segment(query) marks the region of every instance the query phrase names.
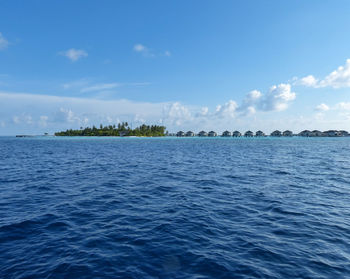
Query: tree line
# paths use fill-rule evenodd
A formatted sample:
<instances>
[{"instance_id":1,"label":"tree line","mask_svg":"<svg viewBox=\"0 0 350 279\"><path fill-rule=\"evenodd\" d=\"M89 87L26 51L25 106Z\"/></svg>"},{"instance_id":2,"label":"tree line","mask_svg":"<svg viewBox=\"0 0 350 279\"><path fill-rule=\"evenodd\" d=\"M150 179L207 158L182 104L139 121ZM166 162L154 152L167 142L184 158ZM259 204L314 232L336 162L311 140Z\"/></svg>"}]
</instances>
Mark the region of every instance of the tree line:
<instances>
[{"instance_id":1,"label":"tree line","mask_svg":"<svg viewBox=\"0 0 350 279\"><path fill-rule=\"evenodd\" d=\"M99 128L95 127L96 126L88 127L84 128L82 127L78 130L69 129L69 130L58 132L55 133L55 136L137 136L158 137L165 136L166 132L166 126L150 125L146 125L144 124L134 129L129 126L128 122L122 122L117 125L113 125L103 126L101 123Z\"/></svg>"}]
</instances>

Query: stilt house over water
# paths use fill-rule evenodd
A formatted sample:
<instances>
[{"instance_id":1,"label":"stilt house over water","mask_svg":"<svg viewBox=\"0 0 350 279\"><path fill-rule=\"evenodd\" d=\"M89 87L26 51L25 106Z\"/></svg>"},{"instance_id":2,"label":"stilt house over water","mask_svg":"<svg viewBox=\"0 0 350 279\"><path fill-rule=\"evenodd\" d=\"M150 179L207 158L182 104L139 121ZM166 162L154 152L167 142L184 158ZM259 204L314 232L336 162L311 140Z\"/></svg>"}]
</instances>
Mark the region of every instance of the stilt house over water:
<instances>
[{"instance_id":1,"label":"stilt house over water","mask_svg":"<svg viewBox=\"0 0 350 279\"><path fill-rule=\"evenodd\" d=\"M305 130L301 132L297 135L304 137L311 137L312 136L312 132L308 130Z\"/></svg>"},{"instance_id":2,"label":"stilt house over water","mask_svg":"<svg viewBox=\"0 0 350 279\"><path fill-rule=\"evenodd\" d=\"M194 137L195 135L195 133L191 131L189 131L186 133L186 137Z\"/></svg>"},{"instance_id":3,"label":"stilt house over water","mask_svg":"<svg viewBox=\"0 0 350 279\"><path fill-rule=\"evenodd\" d=\"M179 137L184 137L185 135L186 134L182 131L178 131L180 132L177 132L176 136Z\"/></svg>"},{"instance_id":4,"label":"stilt house over water","mask_svg":"<svg viewBox=\"0 0 350 279\"><path fill-rule=\"evenodd\" d=\"M292 137L293 136L293 132L289 130L285 130L287 131L284 131L282 135L285 137Z\"/></svg>"},{"instance_id":5,"label":"stilt house over water","mask_svg":"<svg viewBox=\"0 0 350 279\"><path fill-rule=\"evenodd\" d=\"M231 137L231 132L226 130L226 132L225 130L222 134L222 137Z\"/></svg>"},{"instance_id":6,"label":"stilt house over water","mask_svg":"<svg viewBox=\"0 0 350 279\"><path fill-rule=\"evenodd\" d=\"M234 137L240 137L243 135L238 131L234 131L232 135Z\"/></svg>"},{"instance_id":7,"label":"stilt house over water","mask_svg":"<svg viewBox=\"0 0 350 279\"><path fill-rule=\"evenodd\" d=\"M259 130L259 132L258 130L255 134L256 137L265 137L265 133Z\"/></svg>"},{"instance_id":8,"label":"stilt house over water","mask_svg":"<svg viewBox=\"0 0 350 279\"><path fill-rule=\"evenodd\" d=\"M244 136L247 137L253 137L254 135L255 134L251 131L246 131L248 132L245 132Z\"/></svg>"},{"instance_id":9,"label":"stilt house over water","mask_svg":"<svg viewBox=\"0 0 350 279\"><path fill-rule=\"evenodd\" d=\"M273 137L281 137L282 135L281 131L277 130L273 131L270 135Z\"/></svg>"}]
</instances>

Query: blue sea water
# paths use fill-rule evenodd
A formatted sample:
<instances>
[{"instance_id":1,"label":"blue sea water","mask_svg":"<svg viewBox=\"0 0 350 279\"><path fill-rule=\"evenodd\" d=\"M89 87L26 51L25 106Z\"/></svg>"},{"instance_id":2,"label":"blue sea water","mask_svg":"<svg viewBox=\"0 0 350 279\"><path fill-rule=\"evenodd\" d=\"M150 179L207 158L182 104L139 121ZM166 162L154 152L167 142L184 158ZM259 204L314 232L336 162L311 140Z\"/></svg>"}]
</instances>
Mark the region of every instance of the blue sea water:
<instances>
[{"instance_id":1,"label":"blue sea water","mask_svg":"<svg viewBox=\"0 0 350 279\"><path fill-rule=\"evenodd\" d=\"M252 139L218 138L213 139L189 138L19 138L1 137L0 142L0 278L224 278L350 278L350 138L275 138Z\"/></svg>"}]
</instances>

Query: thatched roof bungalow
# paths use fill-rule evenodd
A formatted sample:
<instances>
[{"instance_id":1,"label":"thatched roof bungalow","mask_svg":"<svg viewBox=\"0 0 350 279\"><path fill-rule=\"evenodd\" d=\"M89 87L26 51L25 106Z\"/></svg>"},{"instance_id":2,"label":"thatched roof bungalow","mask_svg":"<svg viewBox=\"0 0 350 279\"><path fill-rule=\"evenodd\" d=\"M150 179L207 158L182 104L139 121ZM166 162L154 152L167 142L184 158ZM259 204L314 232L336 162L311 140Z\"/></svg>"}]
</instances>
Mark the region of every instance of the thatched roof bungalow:
<instances>
[{"instance_id":1,"label":"thatched roof bungalow","mask_svg":"<svg viewBox=\"0 0 350 279\"><path fill-rule=\"evenodd\" d=\"M311 137L312 136L312 132L308 130L305 130L301 132L297 135L304 137Z\"/></svg>"},{"instance_id":2,"label":"thatched roof bungalow","mask_svg":"<svg viewBox=\"0 0 350 279\"><path fill-rule=\"evenodd\" d=\"M325 135L329 137L336 137L340 136L340 135L339 131L335 130L327 130L329 131L325 131L324 134Z\"/></svg>"},{"instance_id":3,"label":"thatched roof bungalow","mask_svg":"<svg viewBox=\"0 0 350 279\"><path fill-rule=\"evenodd\" d=\"M289 130L287 130L283 132L282 135L282 136L287 137L292 137L293 136L293 132Z\"/></svg>"},{"instance_id":4,"label":"thatched roof bungalow","mask_svg":"<svg viewBox=\"0 0 350 279\"><path fill-rule=\"evenodd\" d=\"M191 131L189 131L186 133L186 137L194 137L195 135L195 133Z\"/></svg>"},{"instance_id":5,"label":"thatched roof bungalow","mask_svg":"<svg viewBox=\"0 0 350 279\"><path fill-rule=\"evenodd\" d=\"M256 137L265 137L265 133L259 130L259 132L258 130L255 134Z\"/></svg>"},{"instance_id":6,"label":"thatched roof bungalow","mask_svg":"<svg viewBox=\"0 0 350 279\"><path fill-rule=\"evenodd\" d=\"M337 132L341 135L340 136L346 137L349 136L349 132L348 132L344 130L341 130Z\"/></svg>"},{"instance_id":7,"label":"thatched roof bungalow","mask_svg":"<svg viewBox=\"0 0 350 279\"><path fill-rule=\"evenodd\" d=\"M208 137L216 137L217 135L218 134L214 131L211 131L208 133Z\"/></svg>"},{"instance_id":8,"label":"thatched roof bungalow","mask_svg":"<svg viewBox=\"0 0 350 279\"><path fill-rule=\"evenodd\" d=\"M182 131L178 131L180 132L177 132L176 136L179 137L184 137L185 135L186 134Z\"/></svg>"},{"instance_id":9,"label":"thatched roof bungalow","mask_svg":"<svg viewBox=\"0 0 350 279\"><path fill-rule=\"evenodd\" d=\"M246 131L244 135L246 137L253 137L254 135L255 134L251 131Z\"/></svg>"},{"instance_id":10,"label":"thatched roof bungalow","mask_svg":"<svg viewBox=\"0 0 350 279\"><path fill-rule=\"evenodd\" d=\"M204 131L200 131L198 134L199 137L207 137L208 135L208 133Z\"/></svg>"},{"instance_id":11,"label":"thatched roof bungalow","mask_svg":"<svg viewBox=\"0 0 350 279\"><path fill-rule=\"evenodd\" d=\"M226 130L226 132L225 130L222 134L222 137L231 137L231 132Z\"/></svg>"},{"instance_id":12,"label":"thatched roof bungalow","mask_svg":"<svg viewBox=\"0 0 350 279\"><path fill-rule=\"evenodd\" d=\"M275 137L281 137L282 136L282 132L278 130L273 131L270 135L270 136Z\"/></svg>"},{"instance_id":13,"label":"thatched roof bungalow","mask_svg":"<svg viewBox=\"0 0 350 279\"><path fill-rule=\"evenodd\" d=\"M234 131L232 134L233 137L240 137L243 135L238 131Z\"/></svg>"},{"instance_id":14,"label":"thatched roof bungalow","mask_svg":"<svg viewBox=\"0 0 350 279\"><path fill-rule=\"evenodd\" d=\"M324 133L318 130L314 130L311 132L311 136L314 137L323 137L324 135Z\"/></svg>"}]
</instances>

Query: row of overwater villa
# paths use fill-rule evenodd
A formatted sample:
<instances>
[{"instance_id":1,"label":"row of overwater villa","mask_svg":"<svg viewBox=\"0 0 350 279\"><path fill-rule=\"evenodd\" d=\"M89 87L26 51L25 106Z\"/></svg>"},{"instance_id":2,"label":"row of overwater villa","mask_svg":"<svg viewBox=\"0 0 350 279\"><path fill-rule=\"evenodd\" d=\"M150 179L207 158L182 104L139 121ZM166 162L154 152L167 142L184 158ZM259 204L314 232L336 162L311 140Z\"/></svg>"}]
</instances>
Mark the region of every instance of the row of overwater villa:
<instances>
[{"instance_id":1,"label":"row of overwater villa","mask_svg":"<svg viewBox=\"0 0 350 279\"><path fill-rule=\"evenodd\" d=\"M330 130L326 131L312 130L314 131L305 130L295 135L291 130L282 131L276 130L269 135L272 137L291 137L295 136L308 137L341 137L350 136L348 132L343 130ZM221 137L264 137L268 136L260 130L256 132L248 131L242 134L241 132L237 131L232 132L225 130L221 135ZM207 132L205 131L201 131L197 134L191 131L186 132L180 131L175 134L170 134L171 136L184 137L196 137L194 136L203 137L216 137L219 135L214 131Z\"/></svg>"}]
</instances>

